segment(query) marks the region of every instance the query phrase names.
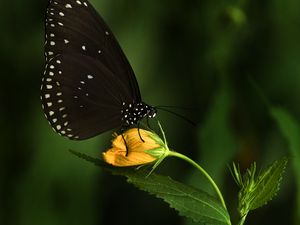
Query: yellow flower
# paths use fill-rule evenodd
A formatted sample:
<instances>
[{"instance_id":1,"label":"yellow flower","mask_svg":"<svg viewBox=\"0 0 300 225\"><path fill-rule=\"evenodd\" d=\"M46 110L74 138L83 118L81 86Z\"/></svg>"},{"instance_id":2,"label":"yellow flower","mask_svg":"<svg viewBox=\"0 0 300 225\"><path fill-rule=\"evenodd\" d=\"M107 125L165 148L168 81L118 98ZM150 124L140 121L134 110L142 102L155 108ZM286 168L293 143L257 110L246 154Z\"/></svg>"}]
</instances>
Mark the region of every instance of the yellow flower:
<instances>
[{"instance_id":1,"label":"yellow flower","mask_svg":"<svg viewBox=\"0 0 300 225\"><path fill-rule=\"evenodd\" d=\"M103 157L104 161L114 166L120 167L135 166L147 164L156 162L160 162L166 155L169 150L165 142L156 134L152 132L142 129L132 128L123 133L123 136L119 135L113 139L112 143L112 147L103 153ZM128 153L126 156L126 147L123 137L125 138L128 149ZM144 141L141 140L140 135Z\"/></svg>"}]
</instances>

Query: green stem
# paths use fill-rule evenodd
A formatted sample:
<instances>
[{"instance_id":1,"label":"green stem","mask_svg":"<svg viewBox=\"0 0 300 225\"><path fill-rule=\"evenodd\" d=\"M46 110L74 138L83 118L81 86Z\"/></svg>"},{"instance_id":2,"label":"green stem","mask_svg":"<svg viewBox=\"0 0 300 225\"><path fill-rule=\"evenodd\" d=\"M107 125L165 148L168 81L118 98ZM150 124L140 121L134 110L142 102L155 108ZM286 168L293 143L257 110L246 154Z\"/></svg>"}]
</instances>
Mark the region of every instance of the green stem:
<instances>
[{"instance_id":1,"label":"green stem","mask_svg":"<svg viewBox=\"0 0 300 225\"><path fill-rule=\"evenodd\" d=\"M207 172L198 164L194 161L188 157L180 153L174 151L170 151L168 155L168 156L172 156L180 158L186 161L198 169L209 181L213 187L217 194L224 208L227 210L227 208L223 197L217 185L216 184Z\"/></svg>"},{"instance_id":2,"label":"green stem","mask_svg":"<svg viewBox=\"0 0 300 225\"><path fill-rule=\"evenodd\" d=\"M166 138L163 130L158 120L158 124L162 133L165 146L165 150L166 148L167 150L164 155L161 158L154 166L155 168L165 157L170 156L172 156L180 158L186 161L198 169L209 181L213 187L217 194L220 200L222 205L227 212L227 208L223 197L221 193L221 192L216 184L207 172L198 164L194 161L188 157L180 153L173 151L172 151L168 148ZM231 225L231 222L229 218L228 224ZM241 223L240 225L242 225Z\"/></svg>"}]
</instances>

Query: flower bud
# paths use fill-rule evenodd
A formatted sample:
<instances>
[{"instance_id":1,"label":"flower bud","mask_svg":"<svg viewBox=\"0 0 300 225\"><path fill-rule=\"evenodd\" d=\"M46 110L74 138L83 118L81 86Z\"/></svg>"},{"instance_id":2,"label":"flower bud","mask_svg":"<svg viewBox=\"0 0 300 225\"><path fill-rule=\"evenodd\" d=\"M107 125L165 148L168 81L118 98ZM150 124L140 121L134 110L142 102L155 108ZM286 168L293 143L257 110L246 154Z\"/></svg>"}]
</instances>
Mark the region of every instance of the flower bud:
<instances>
[{"instance_id":1,"label":"flower bud","mask_svg":"<svg viewBox=\"0 0 300 225\"><path fill-rule=\"evenodd\" d=\"M166 156L169 150L167 146L160 137L156 134L152 132L143 129L131 128L123 133L123 138L121 134L117 136L112 140L112 147L103 153L103 158L105 162L114 166L120 167L135 166L153 163L160 159L160 160ZM125 145L124 138L126 142ZM127 149L125 148L127 144Z\"/></svg>"}]
</instances>

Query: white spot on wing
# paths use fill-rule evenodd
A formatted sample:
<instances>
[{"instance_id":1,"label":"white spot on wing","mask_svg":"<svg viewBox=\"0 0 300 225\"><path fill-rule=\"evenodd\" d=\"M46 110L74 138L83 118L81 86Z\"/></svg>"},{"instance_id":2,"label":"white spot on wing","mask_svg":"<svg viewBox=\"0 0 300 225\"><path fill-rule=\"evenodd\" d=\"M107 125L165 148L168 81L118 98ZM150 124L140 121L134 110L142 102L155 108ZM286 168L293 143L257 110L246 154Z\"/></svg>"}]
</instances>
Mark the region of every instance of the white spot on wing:
<instances>
[{"instance_id":1,"label":"white spot on wing","mask_svg":"<svg viewBox=\"0 0 300 225\"><path fill-rule=\"evenodd\" d=\"M94 77L91 75L87 75L88 80L89 79L93 79Z\"/></svg>"}]
</instances>

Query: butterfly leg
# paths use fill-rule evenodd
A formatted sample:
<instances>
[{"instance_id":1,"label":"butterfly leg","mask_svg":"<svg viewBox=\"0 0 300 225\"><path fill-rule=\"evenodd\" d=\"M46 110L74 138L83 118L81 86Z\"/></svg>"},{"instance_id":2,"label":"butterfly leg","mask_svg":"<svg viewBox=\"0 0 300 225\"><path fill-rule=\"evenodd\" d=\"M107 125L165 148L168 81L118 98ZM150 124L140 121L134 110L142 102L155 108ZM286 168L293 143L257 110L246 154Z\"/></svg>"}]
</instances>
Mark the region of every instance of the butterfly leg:
<instances>
[{"instance_id":1,"label":"butterfly leg","mask_svg":"<svg viewBox=\"0 0 300 225\"><path fill-rule=\"evenodd\" d=\"M126 155L125 155L127 158L129 151L129 149L126 141L124 135L124 133L126 129L127 128L123 126L120 128L120 132L122 136L122 138L124 142L126 149Z\"/></svg>"},{"instance_id":2,"label":"butterfly leg","mask_svg":"<svg viewBox=\"0 0 300 225\"><path fill-rule=\"evenodd\" d=\"M122 138L125 144L126 150L126 155L125 155L127 158L129 151L126 140L125 139L123 133L122 134Z\"/></svg>"},{"instance_id":3,"label":"butterfly leg","mask_svg":"<svg viewBox=\"0 0 300 225\"><path fill-rule=\"evenodd\" d=\"M140 123L139 122L137 123L138 129L138 133L140 138L142 142L145 142L142 137L140 133Z\"/></svg>"}]
</instances>

